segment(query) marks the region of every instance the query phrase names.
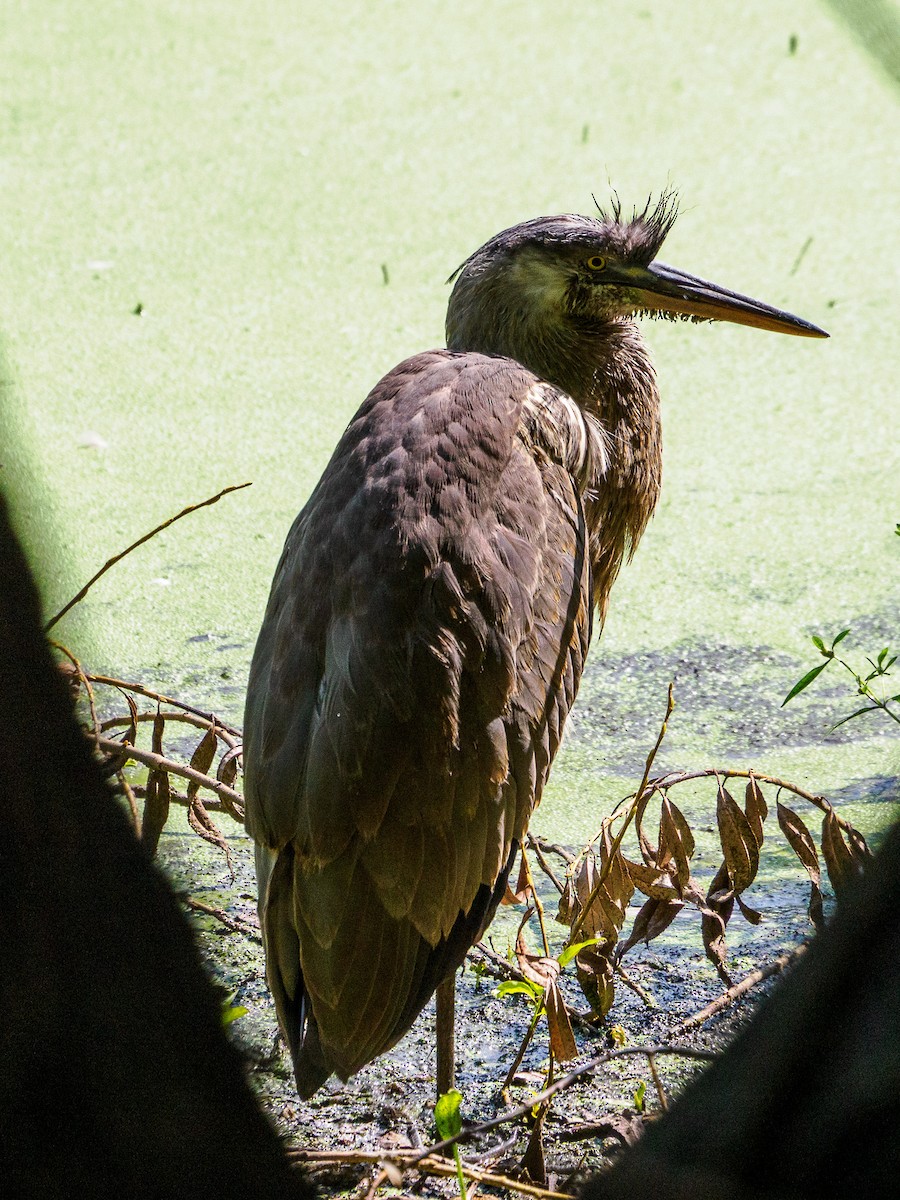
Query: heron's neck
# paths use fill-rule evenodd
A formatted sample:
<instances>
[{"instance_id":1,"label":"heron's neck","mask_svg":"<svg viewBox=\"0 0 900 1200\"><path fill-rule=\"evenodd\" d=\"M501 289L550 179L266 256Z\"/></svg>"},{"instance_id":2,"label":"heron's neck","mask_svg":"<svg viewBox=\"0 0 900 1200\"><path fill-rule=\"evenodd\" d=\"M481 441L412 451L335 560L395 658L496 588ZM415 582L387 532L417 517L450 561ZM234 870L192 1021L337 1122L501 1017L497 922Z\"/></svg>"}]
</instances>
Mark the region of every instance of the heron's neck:
<instances>
[{"instance_id":1,"label":"heron's neck","mask_svg":"<svg viewBox=\"0 0 900 1200\"><path fill-rule=\"evenodd\" d=\"M478 337L479 345L451 345L452 349L469 349L514 358L544 379L565 390L585 410L595 416L609 436L610 467L593 496L587 497L586 510L591 532L594 594L601 621L605 616L609 592L624 559L631 556L655 508L661 485L661 426L659 396L650 355L636 324L626 319L593 324L570 321L537 327L527 324L520 311L493 325L489 336Z\"/></svg>"},{"instance_id":2,"label":"heron's neck","mask_svg":"<svg viewBox=\"0 0 900 1200\"><path fill-rule=\"evenodd\" d=\"M610 590L624 559L631 557L656 506L660 494L662 466L662 442L659 394L649 352L635 323L624 321L580 333L578 349L571 362L594 365L590 371L560 383L584 409L596 416L609 438L610 467L597 489L596 499L589 498L586 507L592 538L594 595L601 622L605 618Z\"/></svg>"}]
</instances>

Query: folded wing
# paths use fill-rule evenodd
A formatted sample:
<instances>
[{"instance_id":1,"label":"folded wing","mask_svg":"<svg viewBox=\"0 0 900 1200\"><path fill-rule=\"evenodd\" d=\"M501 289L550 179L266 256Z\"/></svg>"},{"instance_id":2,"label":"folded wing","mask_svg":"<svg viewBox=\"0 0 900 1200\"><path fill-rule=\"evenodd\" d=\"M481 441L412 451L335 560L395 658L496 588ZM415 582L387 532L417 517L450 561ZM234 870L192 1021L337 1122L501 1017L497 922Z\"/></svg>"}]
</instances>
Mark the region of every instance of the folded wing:
<instances>
[{"instance_id":1,"label":"folded wing","mask_svg":"<svg viewBox=\"0 0 900 1200\"><path fill-rule=\"evenodd\" d=\"M509 359L436 351L407 360L382 380L357 413L287 539L252 664L245 724L247 826L255 839L268 978L294 1058L299 1090L309 1096L333 1070L344 1079L400 1039L439 983L455 969L494 913L516 848L540 795L579 681L591 625L590 570L583 500L605 467L601 431L569 398Z\"/></svg>"}]
</instances>

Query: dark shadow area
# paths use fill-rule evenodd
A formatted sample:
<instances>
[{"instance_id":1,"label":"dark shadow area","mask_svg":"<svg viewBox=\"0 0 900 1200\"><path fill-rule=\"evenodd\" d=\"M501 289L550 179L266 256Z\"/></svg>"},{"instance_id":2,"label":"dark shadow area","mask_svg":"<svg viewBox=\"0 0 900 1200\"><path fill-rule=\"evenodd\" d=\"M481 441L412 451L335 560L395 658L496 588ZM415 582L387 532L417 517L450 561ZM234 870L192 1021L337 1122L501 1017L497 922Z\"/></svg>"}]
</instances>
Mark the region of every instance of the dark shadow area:
<instances>
[{"instance_id":1,"label":"dark shadow area","mask_svg":"<svg viewBox=\"0 0 900 1200\"><path fill-rule=\"evenodd\" d=\"M3 933L0 943L0 1169L4 1194L17 1197L92 1196L307 1196L308 1188L286 1165L279 1142L246 1083L242 1061L223 1033L220 1001L202 972L190 931L166 883L142 850L76 723L66 685L54 665L42 632L37 592L0 497L0 889Z\"/></svg>"},{"instance_id":2,"label":"dark shadow area","mask_svg":"<svg viewBox=\"0 0 900 1200\"><path fill-rule=\"evenodd\" d=\"M895 86L900 87L900 18L894 5L885 0L825 0L825 4L845 25L858 43L879 66Z\"/></svg>"}]
</instances>

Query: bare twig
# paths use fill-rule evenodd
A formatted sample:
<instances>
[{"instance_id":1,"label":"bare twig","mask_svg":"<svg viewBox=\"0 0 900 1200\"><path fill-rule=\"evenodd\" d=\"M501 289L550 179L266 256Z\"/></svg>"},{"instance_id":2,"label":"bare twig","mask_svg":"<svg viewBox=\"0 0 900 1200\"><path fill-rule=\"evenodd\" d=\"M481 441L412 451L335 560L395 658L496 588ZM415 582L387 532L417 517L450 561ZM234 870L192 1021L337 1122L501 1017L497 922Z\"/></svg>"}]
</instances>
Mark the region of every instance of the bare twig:
<instances>
[{"instance_id":1,"label":"bare twig","mask_svg":"<svg viewBox=\"0 0 900 1200\"><path fill-rule=\"evenodd\" d=\"M654 778L650 783L657 789L668 788L697 779L720 776L724 778L752 779L788 791L802 799L807 801L826 813L833 813L839 825L845 829L853 828L851 824L836 811L826 797L806 790L781 778L761 773L756 770L736 770L717 768L709 768L686 772L673 772Z\"/></svg>"},{"instance_id":2,"label":"bare twig","mask_svg":"<svg viewBox=\"0 0 900 1200\"><path fill-rule=\"evenodd\" d=\"M563 895L564 889L564 884L560 881L547 860L545 856L539 839L529 834L526 845L531 849L533 849L542 869L546 875L554 885L559 893Z\"/></svg>"},{"instance_id":3,"label":"bare twig","mask_svg":"<svg viewBox=\"0 0 900 1200\"><path fill-rule=\"evenodd\" d=\"M163 712L162 716L167 721L187 724L197 728L210 729L214 722L216 734L231 750L241 745L234 733L222 726L217 717L212 714L208 717L189 711ZM121 715L106 719L100 724L99 732L103 733L110 729L129 725L133 717ZM156 712L137 713L135 720L139 723L149 723L156 719Z\"/></svg>"},{"instance_id":4,"label":"bare twig","mask_svg":"<svg viewBox=\"0 0 900 1200\"><path fill-rule=\"evenodd\" d=\"M647 1008L658 1008L657 1003L651 995L647 992L645 988L624 971L620 962L615 965L615 972L626 986L636 993Z\"/></svg>"},{"instance_id":5,"label":"bare twig","mask_svg":"<svg viewBox=\"0 0 900 1200\"><path fill-rule=\"evenodd\" d=\"M701 1026L707 1021L754 987L769 978L782 972L796 961L806 950L808 944L802 943L774 960L766 966L753 971L714 1000L703 1009L683 1022L673 1030L672 1036L678 1037Z\"/></svg>"},{"instance_id":6,"label":"bare twig","mask_svg":"<svg viewBox=\"0 0 900 1200\"><path fill-rule=\"evenodd\" d=\"M475 961L480 963L486 973L499 980L524 980L524 974L513 964L482 941L475 944L469 952L469 956L476 955Z\"/></svg>"},{"instance_id":7,"label":"bare twig","mask_svg":"<svg viewBox=\"0 0 900 1200\"><path fill-rule=\"evenodd\" d=\"M542 1004L535 1003L530 1022L512 1062L499 1089L499 1093L502 1098L514 1080L517 1071L522 1062L536 1030L541 1016L544 1010Z\"/></svg>"},{"instance_id":8,"label":"bare twig","mask_svg":"<svg viewBox=\"0 0 900 1200\"><path fill-rule=\"evenodd\" d=\"M441 1153L455 1143L472 1139L493 1128L521 1119L558 1092L569 1088L581 1076L595 1070L618 1057L640 1055L673 1055L709 1061L717 1057L715 1052L687 1046L676 1046L668 1043L645 1046L622 1047L608 1051L585 1062L518 1107L480 1124L468 1127L455 1136L433 1145L421 1152L423 1157Z\"/></svg>"},{"instance_id":9,"label":"bare twig","mask_svg":"<svg viewBox=\"0 0 900 1200\"><path fill-rule=\"evenodd\" d=\"M109 559L67 603L45 624L45 632L49 632L58 621L83 599L93 585L110 569L135 549L183 517L197 510L214 504L228 493L250 486L250 482L227 487L215 495L201 502L188 506L138 539L121 552Z\"/></svg>"},{"instance_id":10,"label":"bare twig","mask_svg":"<svg viewBox=\"0 0 900 1200\"><path fill-rule=\"evenodd\" d=\"M154 701L158 704L165 704L202 718L210 724L215 722L220 731L224 730L237 739L241 738L241 730L235 727L224 724L215 714L197 708L177 699L152 690L139 683L97 674L88 674L87 678L94 683L104 684L141 695Z\"/></svg>"},{"instance_id":11,"label":"bare twig","mask_svg":"<svg viewBox=\"0 0 900 1200\"><path fill-rule=\"evenodd\" d=\"M656 742L647 757L641 782L624 817L623 821L613 840L604 866L597 874L596 880L588 897L584 902L578 915L572 923L568 940L569 944L573 944L577 941L585 920L605 883L623 839L646 793L653 762L666 734L669 720L675 707L674 694L674 685L670 683L668 689L666 712ZM654 790L654 780L650 790Z\"/></svg>"},{"instance_id":12,"label":"bare twig","mask_svg":"<svg viewBox=\"0 0 900 1200\"><path fill-rule=\"evenodd\" d=\"M323 1151L307 1149L291 1149L287 1151L290 1161L310 1167L329 1165L395 1163L402 1169L414 1168L427 1174L445 1177L455 1177L457 1172L456 1164L450 1160L410 1151L393 1151L389 1154L382 1152L352 1151ZM465 1177L477 1183L535 1197L539 1200L572 1200L570 1195L554 1191L526 1181L514 1179L479 1169L463 1161L462 1168Z\"/></svg>"},{"instance_id":13,"label":"bare twig","mask_svg":"<svg viewBox=\"0 0 900 1200\"><path fill-rule=\"evenodd\" d=\"M554 854L562 858L567 865L571 865L575 861L576 855L565 847L557 843L549 842L540 835L528 833L529 843L540 847L545 854Z\"/></svg>"},{"instance_id":14,"label":"bare twig","mask_svg":"<svg viewBox=\"0 0 900 1200\"><path fill-rule=\"evenodd\" d=\"M122 754L152 768L182 777L214 792L220 799L226 811L236 820L243 823L243 797L237 792L223 783L188 766L152 752L101 736L93 739L100 749L108 753Z\"/></svg>"},{"instance_id":15,"label":"bare twig","mask_svg":"<svg viewBox=\"0 0 900 1200\"><path fill-rule=\"evenodd\" d=\"M262 939L259 928L242 918L231 917L223 909L207 905L182 892L178 897L188 908L211 916L228 928L233 931L261 943Z\"/></svg>"},{"instance_id":16,"label":"bare twig","mask_svg":"<svg viewBox=\"0 0 900 1200\"><path fill-rule=\"evenodd\" d=\"M557 1140L561 1142L575 1142L615 1137L619 1142L628 1144L623 1135L622 1125L614 1120L598 1121L572 1126L559 1131L556 1135Z\"/></svg>"},{"instance_id":17,"label":"bare twig","mask_svg":"<svg viewBox=\"0 0 900 1200\"><path fill-rule=\"evenodd\" d=\"M376 1190L386 1182L390 1181L391 1177L395 1172L388 1168L382 1168L373 1174L369 1185L366 1191L366 1196L365 1200L373 1200Z\"/></svg>"},{"instance_id":18,"label":"bare twig","mask_svg":"<svg viewBox=\"0 0 900 1200\"><path fill-rule=\"evenodd\" d=\"M653 1054L648 1054L648 1064L654 1083L662 1110L667 1111L669 1106L668 1099L656 1066L656 1056Z\"/></svg>"},{"instance_id":19,"label":"bare twig","mask_svg":"<svg viewBox=\"0 0 900 1200\"><path fill-rule=\"evenodd\" d=\"M170 803L176 804L181 807L190 808L192 800L186 793L170 789L169 796ZM229 813L229 809L223 804L216 800L209 800L204 802L205 809L210 813L223 812ZM135 798L145 800L149 789L144 785L133 785L131 789Z\"/></svg>"},{"instance_id":20,"label":"bare twig","mask_svg":"<svg viewBox=\"0 0 900 1200\"><path fill-rule=\"evenodd\" d=\"M474 1165L485 1163L498 1158L514 1149L519 1139L519 1132L514 1132L510 1137L476 1154L469 1154L464 1160L465 1164Z\"/></svg>"}]
</instances>

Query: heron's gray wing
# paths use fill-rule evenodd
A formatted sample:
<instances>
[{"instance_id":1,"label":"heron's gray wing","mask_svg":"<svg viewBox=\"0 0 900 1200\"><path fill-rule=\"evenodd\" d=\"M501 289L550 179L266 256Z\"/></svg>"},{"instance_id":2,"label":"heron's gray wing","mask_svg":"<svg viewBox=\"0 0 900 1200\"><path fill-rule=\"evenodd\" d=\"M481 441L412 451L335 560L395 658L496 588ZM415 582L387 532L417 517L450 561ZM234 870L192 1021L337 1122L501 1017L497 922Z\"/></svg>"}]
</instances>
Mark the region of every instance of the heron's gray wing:
<instances>
[{"instance_id":1,"label":"heron's gray wing","mask_svg":"<svg viewBox=\"0 0 900 1200\"><path fill-rule=\"evenodd\" d=\"M298 1085L311 1092L332 1069L345 1077L400 1039L439 981L457 966L496 905L513 850L542 786L580 673L589 630L589 575L581 498L573 477L596 449L575 406L510 360L434 352L404 362L378 385L351 423L309 502L292 529L280 562L252 666L245 725L247 824L261 848L261 906L270 982L297 1064Z\"/></svg>"}]
</instances>

